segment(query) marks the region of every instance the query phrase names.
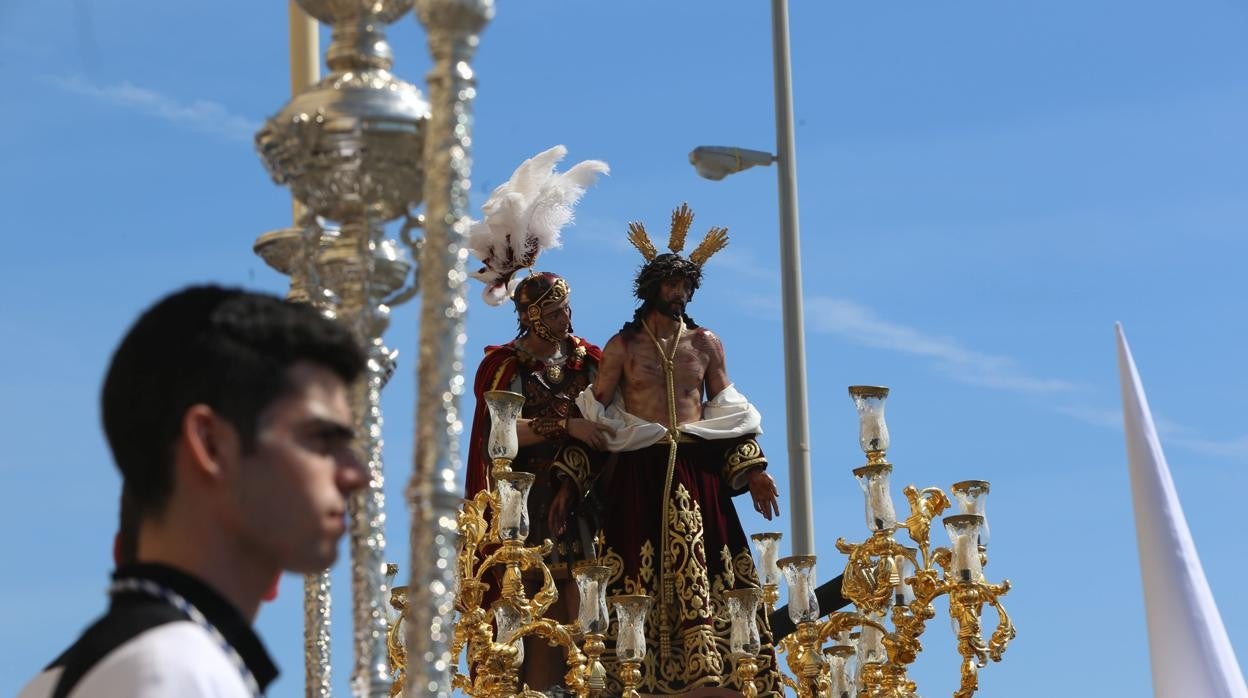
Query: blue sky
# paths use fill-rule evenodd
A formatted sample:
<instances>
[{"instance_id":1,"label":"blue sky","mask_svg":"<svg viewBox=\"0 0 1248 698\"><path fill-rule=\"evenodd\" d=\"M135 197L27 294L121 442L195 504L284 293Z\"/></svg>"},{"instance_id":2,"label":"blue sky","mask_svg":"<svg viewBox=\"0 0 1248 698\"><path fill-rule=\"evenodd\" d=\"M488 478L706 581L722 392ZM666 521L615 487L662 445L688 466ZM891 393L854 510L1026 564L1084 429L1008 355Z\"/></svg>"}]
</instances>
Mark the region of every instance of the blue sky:
<instances>
[{"instance_id":1,"label":"blue sky","mask_svg":"<svg viewBox=\"0 0 1248 698\"><path fill-rule=\"evenodd\" d=\"M1241 665L1248 665L1248 600L1236 592L1244 543L1231 525L1248 484L1247 378L1242 369L1247 209L1248 5L1227 0L956 3L793 3L791 14L817 551L823 578L843 565L833 541L865 537L861 495L849 471L862 461L847 384L889 384L895 490L980 478L992 481L990 578L1015 582L1007 602L1021 633L1002 662L980 672L983 695L1046 696L1069 686L1089 695L1149 695L1148 654L1118 400L1112 323L1123 322L1149 395L1195 540ZM0 185L9 219L0 265L3 312L0 485L8 495L0 581L0 694L11 694L101 609L119 486L98 428L97 390L110 351L134 315L160 294L190 282L217 281L282 292L284 282L249 251L256 235L289 223L289 194L270 183L251 146L251 133L288 99L285 3L79 1L0 4L0 65L8 76L0 137ZM623 239L629 219L661 230L672 207L687 200L697 214L695 229L727 224L733 244L713 259L690 313L724 338L732 378L762 409L772 471L787 492L774 169L755 169L715 183L696 178L685 154L699 143L774 148L768 2L603 2L505 1L480 43L474 205L524 158L559 142L576 158L604 158L614 172L587 194L562 248L540 264L570 278L578 333L603 343L631 313L630 282L639 259ZM387 341L403 355L385 397L389 557L408 565L403 487L410 471L417 313L415 304L397 308ZM301 589L292 577L258 624L284 671L271 696L302 695ZM949 694L957 685L957 661L946 622L931 622L914 675L925 695ZM429 65L420 29L409 15L390 31L398 75L420 85ZM469 319L469 364L482 346L509 338L514 318L482 304L474 291ZM341 695L350 669L348 597L336 603L335 676ZM741 506L748 532L773 528Z\"/></svg>"}]
</instances>

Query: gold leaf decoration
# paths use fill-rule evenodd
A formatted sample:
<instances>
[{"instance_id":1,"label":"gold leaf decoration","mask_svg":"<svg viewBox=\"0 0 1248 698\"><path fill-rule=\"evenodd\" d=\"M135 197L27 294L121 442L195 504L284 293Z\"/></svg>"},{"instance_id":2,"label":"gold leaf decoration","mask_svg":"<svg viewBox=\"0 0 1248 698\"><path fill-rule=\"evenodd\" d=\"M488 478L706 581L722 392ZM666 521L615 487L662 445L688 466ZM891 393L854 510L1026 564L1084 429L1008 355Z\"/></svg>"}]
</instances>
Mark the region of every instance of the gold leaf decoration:
<instances>
[{"instance_id":1,"label":"gold leaf decoration","mask_svg":"<svg viewBox=\"0 0 1248 698\"><path fill-rule=\"evenodd\" d=\"M713 255L727 246L729 239L727 233L727 228L719 227L712 227L701 242L689 256L690 260L700 267Z\"/></svg>"},{"instance_id":2,"label":"gold leaf decoration","mask_svg":"<svg viewBox=\"0 0 1248 698\"><path fill-rule=\"evenodd\" d=\"M687 203L682 203L680 207L674 210L672 214L670 234L668 248L674 253L679 253L683 250L688 232L693 220L694 215Z\"/></svg>"},{"instance_id":3,"label":"gold leaf decoration","mask_svg":"<svg viewBox=\"0 0 1248 698\"><path fill-rule=\"evenodd\" d=\"M637 221L629 223L629 230L628 239L638 250L647 262L651 261L658 255L657 250L651 240L643 224Z\"/></svg>"}]
</instances>

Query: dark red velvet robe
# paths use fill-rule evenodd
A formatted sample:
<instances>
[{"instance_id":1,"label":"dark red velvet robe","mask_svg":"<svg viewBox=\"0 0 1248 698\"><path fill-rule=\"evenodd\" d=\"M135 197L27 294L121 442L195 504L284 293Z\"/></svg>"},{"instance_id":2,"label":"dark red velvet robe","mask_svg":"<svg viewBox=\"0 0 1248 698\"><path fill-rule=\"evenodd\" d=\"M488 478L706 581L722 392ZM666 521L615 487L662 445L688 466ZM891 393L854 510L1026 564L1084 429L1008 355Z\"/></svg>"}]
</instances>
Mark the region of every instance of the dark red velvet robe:
<instances>
[{"instance_id":1,"label":"dark red velvet robe","mask_svg":"<svg viewBox=\"0 0 1248 698\"><path fill-rule=\"evenodd\" d=\"M670 449L667 441L636 451L621 453L612 473L606 503L607 562L614 568L609 594L647 594L655 600L646 621L647 654L642 667L642 693L672 695L701 687L720 686L740 689L733 677L729 646L730 626L721 602L724 590L759 587L751 551L731 498L746 489L733 487L748 470L767 465L753 436L711 441L682 435L672 473L671 487L664 491ZM779 695L781 691L765 612L760 609L758 620L762 643L757 680L761 695ZM605 657L616 691L614 655L614 622ZM669 565L662 566L663 536L668 540ZM663 531L663 508L667 508L667 530ZM664 582L670 591L664 604Z\"/></svg>"}]
</instances>

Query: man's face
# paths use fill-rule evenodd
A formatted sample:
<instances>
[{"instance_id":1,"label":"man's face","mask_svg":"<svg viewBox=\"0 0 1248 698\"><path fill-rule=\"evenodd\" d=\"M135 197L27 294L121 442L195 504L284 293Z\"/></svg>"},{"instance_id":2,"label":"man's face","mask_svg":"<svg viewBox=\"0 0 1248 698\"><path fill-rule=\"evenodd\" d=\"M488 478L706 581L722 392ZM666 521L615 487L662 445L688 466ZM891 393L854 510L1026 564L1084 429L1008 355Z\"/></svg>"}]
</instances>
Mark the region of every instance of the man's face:
<instances>
[{"instance_id":1,"label":"man's face","mask_svg":"<svg viewBox=\"0 0 1248 698\"><path fill-rule=\"evenodd\" d=\"M690 281L682 276L675 276L663 280L660 285L656 305L659 312L675 319L679 319L683 316L687 303L691 300L692 290Z\"/></svg>"},{"instance_id":2,"label":"man's face","mask_svg":"<svg viewBox=\"0 0 1248 698\"><path fill-rule=\"evenodd\" d=\"M232 487L237 516L232 517L241 544L252 554L277 563L284 570L307 573L323 570L336 561L338 542L346 528L345 518L349 493L366 485L367 475L352 447L353 431L347 385L330 370L308 361L294 364L287 373L292 389L269 406L261 415L253 452L241 456Z\"/></svg>"},{"instance_id":3,"label":"man's face","mask_svg":"<svg viewBox=\"0 0 1248 698\"><path fill-rule=\"evenodd\" d=\"M545 307L538 321L533 324L532 328L535 334L547 341L554 342L559 342L567 338L571 331L571 310L567 297L558 304Z\"/></svg>"}]
</instances>

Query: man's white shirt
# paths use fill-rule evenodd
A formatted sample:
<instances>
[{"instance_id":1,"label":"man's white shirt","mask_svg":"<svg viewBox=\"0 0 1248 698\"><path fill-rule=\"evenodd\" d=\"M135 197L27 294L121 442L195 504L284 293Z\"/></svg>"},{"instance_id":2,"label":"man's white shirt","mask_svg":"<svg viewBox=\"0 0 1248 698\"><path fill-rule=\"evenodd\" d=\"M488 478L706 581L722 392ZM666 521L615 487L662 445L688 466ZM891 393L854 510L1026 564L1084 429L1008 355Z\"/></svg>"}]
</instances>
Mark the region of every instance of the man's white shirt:
<instances>
[{"instance_id":1,"label":"man's white shirt","mask_svg":"<svg viewBox=\"0 0 1248 698\"><path fill-rule=\"evenodd\" d=\"M41 672L19 694L19 698L85 698L99 696L206 698L253 698L256 690L263 691L278 673L251 624L229 601L199 579L169 566L139 563L122 567L115 574L109 611L85 629L66 651Z\"/></svg>"},{"instance_id":2,"label":"man's white shirt","mask_svg":"<svg viewBox=\"0 0 1248 698\"><path fill-rule=\"evenodd\" d=\"M103 696L128 696L136 698L178 697L197 698L252 698L240 672L223 649L204 628L188 620L169 623L145 631L114 650L88 671L68 695L72 697ZM38 675L20 694L18 698L50 698L63 669L54 667Z\"/></svg>"}]
</instances>

